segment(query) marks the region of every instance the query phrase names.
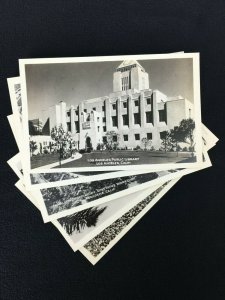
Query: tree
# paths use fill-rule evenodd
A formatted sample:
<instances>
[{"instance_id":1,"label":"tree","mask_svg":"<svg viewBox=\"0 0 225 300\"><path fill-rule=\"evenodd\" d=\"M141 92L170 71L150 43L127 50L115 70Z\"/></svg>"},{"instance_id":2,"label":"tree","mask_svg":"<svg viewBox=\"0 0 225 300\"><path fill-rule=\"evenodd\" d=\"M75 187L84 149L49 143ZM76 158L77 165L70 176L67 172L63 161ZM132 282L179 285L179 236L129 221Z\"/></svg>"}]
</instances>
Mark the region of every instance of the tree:
<instances>
[{"instance_id":1,"label":"tree","mask_svg":"<svg viewBox=\"0 0 225 300\"><path fill-rule=\"evenodd\" d=\"M194 135L195 123L193 119L189 118L190 119L183 119L180 123L179 127L180 137L181 141L189 144L193 156L194 148Z\"/></svg>"},{"instance_id":2,"label":"tree","mask_svg":"<svg viewBox=\"0 0 225 300\"><path fill-rule=\"evenodd\" d=\"M59 152L59 164L61 167L61 159L65 156L66 152L66 147L69 147L71 144L73 140L72 139L71 134L70 132L66 132L63 128L62 125L60 125L52 128L51 133L51 138L55 141L57 146L58 146Z\"/></svg>"},{"instance_id":3,"label":"tree","mask_svg":"<svg viewBox=\"0 0 225 300\"><path fill-rule=\"evenodd\" d=\"M101 208L95 207L94 208L90 208L62 218L58 219L59 222L64 229L65 227L66 232L70 235L75 231L79 232L85 228L86 227L95 227L98 221L99 216L105 211L106 207Z\"/></svg>"},{"instance_id":4,"label":"tree","mask_svg":"<svg viewBox=\"0 0 225 300\"><path fill-rule=\"evenodd\" d=\"M110 131L106 132L106 139L105 143L108 150L110 151L114 149L117 149L118 146L119 134L118 134L114 131Z\"/></svg>"},{"instance_id":5,"label":"tree","mask_svg":"<svg viewBox=\"0 0 225 300\"><path fill-rule=\"evenodd\" d=\"M146 138L142 138L142 140L141 141L144 146L144 150L146 151L148 145L149 147L151 144L151 140L150 140Z\"/></svg>"},{"instance_id":6,"label":"tree","mask_svg":"<svg viewBox=\"0 0 225 300\"><path fill-rule=\"evenodd\" d=\"M171 149L171 139L170 132L168 131L164 131L162 132L161 133L161 138L162 142L161 143L165 152L166 152Z\"/></svg>"},{"instance_id":7,"label":"tree","mask_svg":"<svg viewBox=\"0 0 225 300\"><path fill-rule=\"evenodd\" d=\"M36 142L32 140L30 140L30 148L31 158L35 150L37 150L38 147Z\"/></svg>"},{"instance_id":8,"label":"tree","mask_svg":"<svg viewBox=\"0 0 225 300\"><path fill-rule=\"evenodd\" d=\"M178 143L181 142L182 142L183 138L182 137L182 133L179 127L178 126L174 127L170 132L170 137L172 146L175 147L177 154L178 157L178 152L181 148Z\"/></svg>"}]
</instances>

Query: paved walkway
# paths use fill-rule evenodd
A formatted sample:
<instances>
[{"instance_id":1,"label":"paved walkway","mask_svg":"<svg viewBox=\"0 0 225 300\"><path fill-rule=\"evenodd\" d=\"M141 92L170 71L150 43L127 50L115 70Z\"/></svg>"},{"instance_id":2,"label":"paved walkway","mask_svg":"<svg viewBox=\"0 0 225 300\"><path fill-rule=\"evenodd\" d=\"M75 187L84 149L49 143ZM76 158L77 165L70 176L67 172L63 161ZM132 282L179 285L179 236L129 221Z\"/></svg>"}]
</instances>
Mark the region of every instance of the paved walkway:
<instances>
[{"instance_id":1,"label":"paved walkway","mask_svg":"<svg viewBox=\"0 0 225 300\"><path fill-rule=\"evenodd\" d=\"M33 171L43 169L50 169L56 167L58 167L60 165L58 161L57 162L46 165L33 169L31 170ZM66 164L70 162L74 162L73 161L81 158L83 156L79 153L76 153L74 157L73 158L69 158L61 161L61 167L64 164Z\"/></svg>"}]
</instances>

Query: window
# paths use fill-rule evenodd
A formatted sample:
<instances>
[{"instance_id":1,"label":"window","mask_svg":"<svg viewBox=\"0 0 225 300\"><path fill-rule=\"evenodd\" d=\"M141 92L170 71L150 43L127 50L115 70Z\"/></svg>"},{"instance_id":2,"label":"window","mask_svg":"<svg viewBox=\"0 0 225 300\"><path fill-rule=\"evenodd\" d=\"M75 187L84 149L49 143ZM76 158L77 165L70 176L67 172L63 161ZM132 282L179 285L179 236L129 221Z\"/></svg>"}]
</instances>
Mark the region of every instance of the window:
<instances>
[{"instance_id":1,"label":"window","mask_svg":"<svg viewBox=\"0 0 225 300\"><path fill-rule=\"evenodd\" d=\"M124 126L128 125L128 115L126 114L127 115L122 115L123 121L123 125L126 125Z\"/></svg>"},{"instance_id":2,"label":"window","mask_svg":"<svg viewBox=\"0 0 225 300\"><path fill-rule=\"evenodd\" d=\"M153 123L153 116L152 112L146 112L146 123Z\"/></svg>"},{"instance_id":3,"label":"window","mask_svg":"<svg viewBox=\"0 0 225 300\"><path fill-rule=\"evenodd\" d=\"M102 106L102 111L105 111L105 106Z\"/></svg>"},{"instance_id":4,"label":"window","mask_svg":"<svg viewBox=\"0 0 225 300\"><path fill-rule=\"evenodd\" d=\"M112 104L113 111L114 110L116 110L116 104Z\"/></svg>"},{"instance_id":5,"label":"window","mask_svg":"<svg viewBox=\"0 0 225 300\"><path fill-rule=\"evenodd\" d=\"M117 136L115 134L113 137L113 142L117 142Z\"/></svg>"},{"instance_id":6,"label":"window","mask_svg":"<svg viewBox=\"0 0 225 300\"><path fill-rule=\"evenodd\" d=\"M146 101L147 105L151 104L151 98L147 98Z\"/></svg>"},{"instance_id":7,"label":"window","mask_svg":"<svg viewBox=\"0 0 225 300\"><path fill-rule=\"evenodd\" d=\"M127 108L127 102L123 102L123 108Z\"/></svg>"},{"instance_id":8,"label":"window","mask_svg":"<svg viewBox=\"0 0 225 300\"><path fill-rule=\"evenodd\" d=\"M102 120L102 122L106 122L106 117L103 117Z\"/></svg>"},{"instance_id":9,"label":"window","mask_svg":"<svg viewBox=\"0 0 225 300\"><path fill-rule=\"evenodd\" d=\"M140 140L140 134L135 134L135 140Z\"/></svg>"},{"instance_id":10,"label":"window","mask_svg":"<svg viewBox=\"0 0 225 300\"><path fill-rule=\"evenodd\" d=\"M134 113L134 124L140 124L140 117L139 113Z\"/></svg>"},{"instance_id":11,"label":"window","mask_svg":"<svg viewBox=\"0 0 225 300\"><path fill-rule=\"evenodd\" d=\"M67 124L67 131L71 131L71 123L69 121Z\"/></svg>"},{"instance_id":12,"label":"window","mask_svg":"<svg viewBox=\"0 0 225 300\"><path fill-rule=\"evenodd\" d=\"M100 130L100 126L96 127L98 128L98 133Z\"/></svg>"},{"instance_id":13,"label":"window","mask_svg":"<svg viewBox=\"0 0 225 300\"><path fill-rule=\"evenodd\" d=\"M75 113L78 117L79 112L78 114L78 109L77 111L76 109Z\"/></svg>"},{"instance_id":14,"label":"window","mask_svg":"<svg viewBox=\"0 0 225 300\"><path fill-rule=\"evenodd\" d=\"M92 110L95 111L96 111L96 107L93 107Z\"/></svg>"},{"instance_id":15,"label":"window","mask_svg":"<svg viewBox=\"0 0 225 300\"><path fill-rule=\"evenodd\" d=\"M100 118L101 117L97 117L97 122L99 122Z\"/></svg>"},{"instance_id":16,"label":"window","mask_svg":"<svg viewBox=\"0 0 225 300\"><path fill-rule=\"evenodd\" d=\"M71 114L69 110L67 113L68 118L69 117L70 117Z\"/></svg>"},{"instance_id":17,"label":"window","mask_svg":"<svg viewBox=\"0 0 225 300\"><path fill-rule=\"evenodd\" d=\"M106 132L106 126L103 126L103 131Z\"/></svg>"},{"instance_id":18,"label":"window","mask_svg":"<svg viewBox=\"0 0 225 300\"><path fill-rule=\"evenodd\" d=\"M108 143L107 142L107 137L105 136L104 135L102 139L104 144Z\"/></svg>"},{"instance_id":19,"label":"window","mask_svg":"<svg viewBox=\"0 0 225 300\"><path fill-rule=\"evenodd\" d=\"M166 110L165 109L163 110L159 110L159 122L166 122Z\"/></svg>"},{"instance_id":20,"label":"window","mask_svg":"<svg viewBox=\"0 0 225 300\"><path fill-rule=\"evenodd\" d=\"M123 137L124 141L128 141L128 135L123 135Z\"/></svg>"},{"instance_id":21,"label":"window","mask_svg":"<svg viewBox=\"0 0 225 300\"><path fill-rule=\"evenodd\" d=\"M112 116L112 125L113 127L117 127L117 117L116 116Z\"/></svg>"},{"instance_id":22,"label":"window","mask_svg":"<svg viewBox=\"0 0 225 300\"><path fill-rule=\"evenodd\" d=\"M152 133L147 133L147 138L148 140L152 140Z\"/></svg>"},{"instance_id":23,"label":"window","mask_svg":"<svg viewBox=\"0 0 225 300\"><path fill-rule=\"evenodd\" d=\"M75 121L75 128L78 133L79 131L79 121Z\"/></svg>"},{"instance_id":24,"label":"window","mask_svg":"<svg viewBox=\"0 0 225 300\"><path fill-rule=\"evenodd\" d=\"M134 102L136 107L137 106L139 105L139 100L135 100Z\"/></svg>"},{"instance_id":25,"label":"window","mask_svg":"<svg viewBox=\"0 0 225 300\"><path fill-rule=\"evenodd\" d=\"M84 109L84 112L87 113L87 109Z\"/></svg>"}]
</instances>

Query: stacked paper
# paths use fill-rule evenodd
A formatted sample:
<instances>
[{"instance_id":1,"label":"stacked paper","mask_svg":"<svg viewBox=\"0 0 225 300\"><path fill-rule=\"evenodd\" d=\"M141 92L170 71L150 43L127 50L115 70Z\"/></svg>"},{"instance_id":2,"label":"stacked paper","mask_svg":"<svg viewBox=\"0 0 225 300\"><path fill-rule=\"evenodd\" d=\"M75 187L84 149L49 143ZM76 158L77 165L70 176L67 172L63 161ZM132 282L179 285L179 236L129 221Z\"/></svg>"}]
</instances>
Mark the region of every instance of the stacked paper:
<instances>
[{"instance_id":1,"label":"stacked paper","mask_svg":"<svg viewBox=\"0 0 225 300\"><path fill-rule=\"evenodd\" d=\"M139 219L183 176L212 166L207 151L214 146L218 140L201 122L199 53L175 53L177 54L144 55L46 59L19 59L20 77L8 78L8 83L13 114L7 117L20 152L7 161L19 178L16 186L40 211L44 222L52 222L74 251L78 250L93 264L100 260Z\"/></svg>"}]
</instances>

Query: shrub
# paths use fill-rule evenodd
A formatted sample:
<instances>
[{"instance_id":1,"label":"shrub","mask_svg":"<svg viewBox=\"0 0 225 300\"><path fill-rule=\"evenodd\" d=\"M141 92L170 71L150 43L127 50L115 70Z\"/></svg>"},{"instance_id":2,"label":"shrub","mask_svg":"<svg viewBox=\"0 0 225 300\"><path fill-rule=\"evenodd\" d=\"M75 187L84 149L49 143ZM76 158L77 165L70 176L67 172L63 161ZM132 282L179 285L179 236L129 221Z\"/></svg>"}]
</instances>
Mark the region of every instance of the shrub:
<instances>
[{"instance_id":1,"label":"shrub","mask_svg":"<svg viewBox=\"0 0 225 300\"><path fill-rule=\"evenodd\" d=\"M188 151L187 147L184 147L183 150L184 152Z\"/></svg>"},{"instance_id":2,"label":"shrub","mask_svg":"<svg viewBox=\"0 0 225 300\"><path fill-rule=\"evenodd\" d=\"M136 150L140 150L142 148L138 145L133 149Z\"/></svg>"},{"instance_id":3,"label":"shrub","mask_svg":"<svg viewBox=\"0 0 225 300\"><path fill-rule=\"evenodd\" d=\"M81 154L85 153L86 152L85 149L80 149L79 152Z\"/></svg>"}]
</instances>

